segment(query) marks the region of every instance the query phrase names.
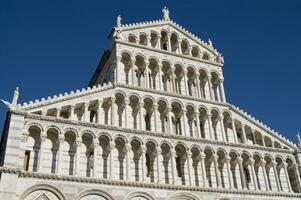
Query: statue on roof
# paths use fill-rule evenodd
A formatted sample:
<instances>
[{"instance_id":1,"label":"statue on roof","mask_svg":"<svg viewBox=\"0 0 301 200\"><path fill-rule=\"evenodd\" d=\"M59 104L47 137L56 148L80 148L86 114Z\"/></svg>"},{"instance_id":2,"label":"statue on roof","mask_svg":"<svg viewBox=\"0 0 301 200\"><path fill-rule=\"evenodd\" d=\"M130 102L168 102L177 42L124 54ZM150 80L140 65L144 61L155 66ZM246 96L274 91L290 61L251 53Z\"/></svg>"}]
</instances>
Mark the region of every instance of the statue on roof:
<instances>
[{"instance_id":1,"label":"statue on roof","mask_svg":"<svg viewBox=\"0 0 301 200\"><path fill-rule=\"evenodd\" d=\"M213 49L213 44L210 38L209 37L208 42L209 47L212 47Z\"/></svg>"},{"instance_id":2,"label":"statue on roof","mask_svg":"<svg viewBox=\"0 0 301 200\"><path fill-rule=\"evenodd\" d=\"M299 131L297 134L298 143L297 145L299 149L300 151L301 149L301 137Z\"/></svg>"},{"instance_id":3,"label":"statue on roof","mask_svg":"<svg viewBox=\"0 0 301 200\"><path fill-rule=\"evenodd\" d=\"M16 87L15 91L14 92L12 103L9 102L2 99L1 100L2 103L10 110L20 110L20 107L17 105L19 96L19 87Z\"/></svg>"},{"instance_id":4,"label":"statue on roof","mask_svg":"<svg viewBox=\"0 0 301 200\"><path fill-rule=\"evenodd\" d=\"M19 96L19 87L16 87L15 91L14 92L12 103L13 105L17 105L18 100Z\"/></svg>"},{"instance_id":5,"label":"statue on roof","mask_svg":"<svg viewBox=\"0 0 301 200\"><path fill-rule=\"evenodd\" d=\"M170 21L169 13L169 9L165 6L162 11L163 13L163 20L168 21Z\"/></svg>"},{"instance_id":6,"label":"statue on roof","mask_svg":"<svg viewBox=\"0 0 301 200\"><path fill-rule=\"evenodd\" d=\"M118 15L116 21L116 25L119 29L122 25L122 22L121 24L122 19L121 15Z\"/></svg>"}]
</instances>

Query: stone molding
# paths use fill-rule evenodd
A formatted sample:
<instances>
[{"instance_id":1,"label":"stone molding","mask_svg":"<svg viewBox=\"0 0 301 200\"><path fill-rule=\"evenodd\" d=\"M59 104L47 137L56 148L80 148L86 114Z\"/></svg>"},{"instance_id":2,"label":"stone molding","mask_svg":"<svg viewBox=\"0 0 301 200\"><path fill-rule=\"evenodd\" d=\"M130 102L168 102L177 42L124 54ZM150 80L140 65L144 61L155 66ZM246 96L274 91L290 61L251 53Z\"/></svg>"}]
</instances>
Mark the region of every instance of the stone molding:
<instances>
[{"instance_id":1,"label":"stone molding","mask_svg":"<svg viewBox=\"0 0 301 200\"><path fill-rule=\"evenodd\" d=\"M229 194L238 195L254 195L258 196L279 197L291 197L296 198L300 197L301 199L301 194L297 193L280 192L264 191L255 191L236 189L214 188L191 186L174 185L153 183L134 182L130 181L122 181L105 179L91 178L83 177L67 176L51 174L47 174L30 172L25 172L21 170L16 168L12 168L0 167L0 172L3 173L18 174L19 177L24 178L33 178L37 179L63 181L84 183L97 184L104 184L113 186L130 187L140 188L161 189L169 190L186 191L204 192L213 193Z\"/></svg>"}]
</instances>

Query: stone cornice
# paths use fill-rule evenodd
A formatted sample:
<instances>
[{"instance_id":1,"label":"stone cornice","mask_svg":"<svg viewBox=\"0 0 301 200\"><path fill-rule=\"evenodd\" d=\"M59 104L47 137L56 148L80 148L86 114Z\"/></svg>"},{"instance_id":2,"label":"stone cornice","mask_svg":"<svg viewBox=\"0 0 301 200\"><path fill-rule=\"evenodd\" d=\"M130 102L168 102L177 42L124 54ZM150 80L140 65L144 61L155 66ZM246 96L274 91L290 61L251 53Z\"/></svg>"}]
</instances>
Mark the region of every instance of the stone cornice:
<instances>
[{"instance_id":1,"label":"stone cornice","mask_svg":"<svg viewBox=\"0 0 301 200\"><path fill-rule=\"evenodd\" d=\"M21 169L14 168L0 167L0 173L6 173L17 174L21 178L30 178L48 180L75 182L95 184L102 184L114 186L127 187L147 188L154 189L174 190L189 191L203 192L216 193L228 194L239 195L250 195L276 197L286 197L297 198L301 197L301 194L297 193L280 192L266 191L256 191L236 189L214 188L203 187L191 186L175 185L165 184L152 183L138 182L125 181L105 179L84 177L72 176L68 176L52 174L48 174L29 172L22 171Z\"/></svg>"},{"instance_id":2,"label":"stone cornice","mask_svg":"<svg viewBox=\"0 0 301 200\"><path fill-rule=\"evenodd\" d=\"M195 58L191 56L184 55L172 52L163 50L157 48L153 48L142 45L137 44L128 42L127 41L119 40L115 40L116 44L118 44L118 43L127 45L139 48L140 49L144 49L160 53L165 54L171 55L172 56L176 56L178 57L187 59L195 61L204 63L209 64L216 66L221 67L224 65L222 64L210 61L207 61L200 58Z\"/></svg>"},{"instance_id":3,"label":"stone cornice","mask_svg":"<svg viewBox=\"0 0 301 200\"><path fill-rule=\"evenodd\" d=\"M262 150L270 152L274 152L291 154L295 151L293 151L286 149L282 149L266 147L255 145L251 145L239 143L234 143L214 140L210 140L201 138L195 138L182 136L159 133L149 131L145 131L134 129L125 128L114 126L98 124L94 123L90 123L78 121L73 121L66 119L52 117L33 114L28 114L28 113L24 115L26 118L36 120L47 121L56 123L60 123L64 124L81 126L89 128L101 129L121 132L122 133L132 133L136 134L143 135L158 137L170 139L194 142L199 142L205 144L212 144L226 146L234 148L237 147L253 150L255 150L254 149L263 151Z\"/></svg>"}]
</instances>

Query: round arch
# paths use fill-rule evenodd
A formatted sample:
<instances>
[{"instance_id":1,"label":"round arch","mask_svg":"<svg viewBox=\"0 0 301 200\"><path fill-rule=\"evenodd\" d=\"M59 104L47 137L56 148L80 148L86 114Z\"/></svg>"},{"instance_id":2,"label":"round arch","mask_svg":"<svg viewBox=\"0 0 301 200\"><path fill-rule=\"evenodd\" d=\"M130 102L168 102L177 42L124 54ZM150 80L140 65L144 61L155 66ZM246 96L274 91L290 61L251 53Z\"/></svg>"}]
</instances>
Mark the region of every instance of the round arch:
<instances>
[{"instance_id":1,"label":"round arch","mask_svg":"<svg viewBox=\"0 0 301 200\"><path fill-rule=\"evenodd\" d=\"M166 199L169 200L184 200L182 199L189 200L200 200L202 199L198 196L194 194L184 192L180 192L178 193L172 194Z\"/></svg>"},{"instance_id":2,"label":"round arch","mask_svg":"<svg viewBox=\"0 0 301 200\"><path fill-rule=\"evenodd\" d=\"M115 200L115 199L112 195L105 191L97 189L89 189L85 190L79 193L74 199L76 200L80 200L85 197L92 195L101 197L105 199L106 200Z\"/></svg>"},{"instance_id":3,"label":"round arch","mask_svg":"<svg viewBox=\"0 0 301 200\"><path fill-rule=\"evenodd\" d=\"M155 200L155 198L153 198L153 196L146 192L140 191L134 191L136 192L132 192L127 195L125 199L126 200L132 200L134 198L139 198L139 199L142 198L141 200Z\"/></svg>"},{"instance_id":4,"label":"round arch","mask_svg":"<svg viewBox=\"0 0 301 200\"><path fill-rule=\"evenodd\" d=\"M56 187L52 185L48 184L40 184L29 187L27 190L24 191L20 197L20 200L24 200L31 194L38 191L41 191L41 196L43 193L43 191L47 191L50 192L56 196L60 200L66 200L66 198L64 194Z\"/></svg>"},{"instance_id":5,"label":"round arch","mask_svg":"<svg viewBox=\"0 0 301 200\"><path fill-rule=\"evenodd\" d=\"M28 130L32 127L36 127L40 129L40 132L43 132L44 130L43 126L40 124L35 122L31 122L33 123L29 123L26 127L26 130Z\"/></svg>"}]
</instances>

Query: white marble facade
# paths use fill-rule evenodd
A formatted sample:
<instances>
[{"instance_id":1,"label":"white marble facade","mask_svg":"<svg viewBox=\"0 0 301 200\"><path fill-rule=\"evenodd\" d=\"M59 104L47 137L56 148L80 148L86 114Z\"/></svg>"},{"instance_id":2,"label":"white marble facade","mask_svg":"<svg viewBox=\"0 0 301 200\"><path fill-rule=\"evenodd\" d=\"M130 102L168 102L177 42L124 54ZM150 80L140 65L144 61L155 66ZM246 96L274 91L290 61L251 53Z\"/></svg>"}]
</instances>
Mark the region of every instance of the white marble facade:
<instances>
[{"instance_id":1,"label":"white marble facade","mask_svg":"<svg viewBox=\"0 0 301 200\"><path fill-rule=\"evenodd\" d=\"M42 200L46 199L109 200L197 200L216 199L220 200L239 199L301 199L300 170L301 148L291 142L244 111L226 102L222 70L224 62L222 55L215 49L211 41L204 42L174 22L170 20L168 8L163 8L163 20L123 25L120 16L110 36L111 48L105 52L88 88L54 96L21 105L17 103L19 91L15 91L13 103L3 101L9 109L1 143L1 166L0 199Z\"/></svg>"}]
</instances>

